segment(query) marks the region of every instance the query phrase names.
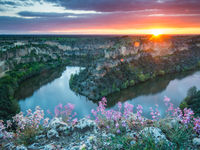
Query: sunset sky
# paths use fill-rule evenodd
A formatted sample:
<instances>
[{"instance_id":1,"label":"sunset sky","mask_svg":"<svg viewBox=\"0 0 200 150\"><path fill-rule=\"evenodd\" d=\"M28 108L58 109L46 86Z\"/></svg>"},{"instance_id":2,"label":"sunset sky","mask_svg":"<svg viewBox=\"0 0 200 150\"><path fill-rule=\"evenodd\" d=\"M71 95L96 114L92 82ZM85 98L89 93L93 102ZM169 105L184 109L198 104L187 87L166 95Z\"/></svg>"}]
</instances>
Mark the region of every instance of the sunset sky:
<instances>
[{"instance_id":1,"label":"sunset sky","mask_svg":"<svg viewBox=\"0 0 200 150\"><path fill-rule=\"evenodd\" d=\"M165 34L200 34L200 0L0 0L0 34L151 34L153 30L158 29Z\"/></svg>"}]
</instances>

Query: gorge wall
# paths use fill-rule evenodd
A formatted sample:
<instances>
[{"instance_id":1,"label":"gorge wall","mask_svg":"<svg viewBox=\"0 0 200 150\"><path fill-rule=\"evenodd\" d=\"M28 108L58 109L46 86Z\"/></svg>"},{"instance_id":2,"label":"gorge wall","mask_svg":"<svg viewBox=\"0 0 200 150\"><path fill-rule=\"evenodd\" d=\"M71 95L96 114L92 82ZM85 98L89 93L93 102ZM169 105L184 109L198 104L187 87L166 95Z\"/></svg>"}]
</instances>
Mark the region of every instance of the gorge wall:
<instances>
[{"instance_id":1,"label":"gorge wall","mask_svg":"<svg viewBox=\"0 0 200 150\"><path fill-rule=\"evenodd\" d=\"M118 39L117 43L114 44L112 48L104 50L104 56L96 61L96 63L87 68L77 75L73 75L71 79L70 86L73 90L94 100L99 100L101 97L106 96L112 93L128 87L155 77L161 75L189 70L196 68L200 66L200 36L162 36L158 37L144 36L139 36L137 37L122 37Z\"/></svg>"}]
</instances>

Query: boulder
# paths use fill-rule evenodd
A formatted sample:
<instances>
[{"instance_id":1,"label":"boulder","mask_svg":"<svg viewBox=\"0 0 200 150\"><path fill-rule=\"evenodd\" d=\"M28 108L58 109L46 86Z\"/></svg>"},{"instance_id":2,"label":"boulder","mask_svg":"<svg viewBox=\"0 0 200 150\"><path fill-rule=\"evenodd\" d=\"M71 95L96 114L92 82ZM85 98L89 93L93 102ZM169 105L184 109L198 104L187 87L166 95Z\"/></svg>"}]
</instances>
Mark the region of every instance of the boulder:
<instances>
[{"instance_id":1,"label":"boulder","mask_svg":"<svg viewBox=\"0 0 200 150\"><path fill-rule=\"evenodd\" d=\"M35 139L35 140L39 140L45 138L46 135L38 135L40 136L36 136Z\"/></svg>"},{"instance_id":2,"label":"boulder","mask_svg":"<svg viewBox=\"0 0 200 150\"><path fill-rule=\"evenodd\" d=\"M43 145L42 147L39 143L33 143L32 145L28 146L28 149L36 150L41 149L43 149Z\"/></svg>"},{"instance_id":3,"label":"boulder","mask_svg":"<svg viewBox=\"0 0 200 150\"><path fill-rule=\"evenodd\" d=\"M96 129L97 125L96 125L95 121L88 119L84 118L80 120L79 121L75 126L74 129L76 129L80 131L83 131L92 130Z\"/></svg>"},{"instance_id":4,"label":"boulder","mask_svg":"<svg viewBox=\"0 0 200 150\"><path fill-rule=\"evenodd\" d=\"M0 133L0 139L3 139L4 136L3 133Z\"/></svg>"},{"instance_id":5,"label":"boulder","mask_svg":"<svg viewBox=\"0 0 200 150\"><path fill-rule=\"evenodd\" d=\"M53 129L57 131L57 132L61 132L65 131L69 128L68 124L63 121L62 122L62 118L56 118L58 117L54 118L50 121L48 128L49 127L51 129Z\"/></svg>"},{"instance_id":6,"label":"boulder","mask_svg":"<svg viewBox=\"0 0 200 150\"><path fill-rule=\"evenodd\" d=\"M44 146L44 150L56 150L56 148L53 144L49 144Z\"/></svg>"},{"instance_id":7,"label":"boulder","mask_svg":"<svg viewBox=\"0 0 200 150\"><path fill-rule=\"evenodd\" d=\"M193 141L193 145L198 146L200 146L200 138L194 138Z\"/></svg>"},{"instance_id":8,"label":"boulder","mask_svg":"<svg viewBox=\"0 0 200 150\"><path fill-rule=\"evenodd\" d=\"M27 150L27 149L24 145L20 145L16 147L16 150Z\"/></svg>"},{"instance_id":9,"label":"boulder","mask_svg":"<svg viewBox=\"0 0 200 150\"><path fill-rule=\"evenodd\" d=\"M14 149L16 148L14 144L14 143L11 142L7 144L3 147L5 150L9 150Z\"/></svg>"},{"instance_id":10,"label":"boulder","mask_svg":"<svg viewBox=\"0 0 200 150\"><path fill-rule=\"evenodd\" d=\"M57 131L53 129L52 129L47 132L47 136L48 138L59 137L59 135Z\"/></svg>"}]
</instances>

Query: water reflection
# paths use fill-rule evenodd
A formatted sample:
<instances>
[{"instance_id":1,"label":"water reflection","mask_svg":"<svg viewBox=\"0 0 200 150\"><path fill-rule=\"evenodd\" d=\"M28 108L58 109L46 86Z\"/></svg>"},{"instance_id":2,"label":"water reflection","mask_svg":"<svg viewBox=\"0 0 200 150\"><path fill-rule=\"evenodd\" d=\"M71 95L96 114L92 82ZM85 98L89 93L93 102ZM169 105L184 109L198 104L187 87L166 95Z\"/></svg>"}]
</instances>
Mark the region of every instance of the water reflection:
<instances>
[{"instance_id":1,"label":"water reflection","mask_svg":"<svg viewBox=\"0 0 200 150\"><path fill-rule=\"evenodd\" d=\"M65 71L62 73L60 77L49 83L34 91L33 95L24 99L19 100L21 111L25 112L28 108L33 110L36 106L39 106L46 111L49 109L50 111L54 113L54 107L60 103L64 105L68 103L76 104L75 105L75 110L78 114L80 118L89 114L91 109L97 107L95 106L97 105L90 101L85 97L84 96L80 96L71 91L69 87L69 83L70 75L75 73L79 71L80 67L67 67ZM25 91L29 91L28 88L32 89L32 85L34 85L32 81L33 80L34 82L34 79L29 80L31 81L27 81L22 84L21 89L17 90L21 92L20 96L22 97L26 97L28 95L24 95L22 94L27 92ZM44 79L41 75L40 77L42 77L41 80L45 80Z\"/></svg>"},{"instance_id":2,"label":"water reflection","mask_svg":"<svg viewBox=\"0 0 200 150\"><path fill-rule=\"evenodd\" d=\"M46 111L49 109L52 112L54 112L54 107L60 103L64 105L65 104L70 103L75 104L75 110L80 118L90 114L91 109L96 108L97 104L89 100L84 96L76 95L69 87L69 81L71 74L78 72L80 69L80 67L67 67L65 68L60 68L56 70L48 71L43 73L39 76L32 78L22 83L16 93L16 97L19 99L19 103L22 111L24 112L28 109L33 109L37 106L39 106ZM138 104L140 104L144 107L144 115L149 118L149 107L155 107L155 103L159 105L159 110L163 116L166 109L163 102L163 98L165 95L171 98L171 100L175 107L178 106L183 99L186 95L187 91L190 87L195 86L200 90L200 71L195 72L187 72L179 74L175 74L157 78L144 83L140 84L136 86L108 96L108 108L115 108L118 101L124 102L127 101L130 103L135 105L135 109Z\"/></svg>"},{"instance_id":3,"label":"water reflection","mask_svg":"<svg viewBox=\"0 0 200 150\"><path fill-rule=\"evenodd\" d=\"M57 78L58 78L62 75L63 71L67 68L65 67L61 67L59 68L50 70L46 70L42 72L40 73L42 74L33 77L21 83L19 87L16 91L15 94L15 98L19 100L21 99L22 100L33 95L34 92L44 85L45 85L50 82L51 82Z\"/></svg>"},{"instance_id":4,"label":"water reflection","mask_svg":"<svg viewBox=\"0 0 200 150\"><path fill-rule=\"evenodd\" d=\"M157 78L141 84L139 84L131 88L129 88L120 92L116 93L113 94L108 97L109 100L108 105L110 107L114 107L118 101L124 102L127 101L132 104L136 105L141 104L144 108L144 110L145 116L149 117L149 107L151 107L155 108L155 104L159 104L159 110L163 116L165 113L166 108L163 102L164 95L165 96L167 96L171 98L171 102L173 103L175 107L179 106L180 102L186 97L187 92L190 87L195 86L199 89L200 87L200 72L198 71L199 72L189 71L191 72L179 73L165 76Z\"/></svg>"}]
</instances>

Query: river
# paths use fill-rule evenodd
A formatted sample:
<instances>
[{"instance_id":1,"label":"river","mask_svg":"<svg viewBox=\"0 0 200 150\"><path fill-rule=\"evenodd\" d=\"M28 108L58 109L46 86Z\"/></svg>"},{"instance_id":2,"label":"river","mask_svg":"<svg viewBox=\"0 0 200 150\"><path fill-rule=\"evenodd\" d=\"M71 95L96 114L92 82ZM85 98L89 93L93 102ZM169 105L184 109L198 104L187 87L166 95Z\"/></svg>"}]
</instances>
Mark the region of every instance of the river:
<instances>
[{"instance_id":1,"label":"river","mask_svg":"<svg viewBox=\"0 0 200 150\"><path fill-rule=\"evenodd\" d=\"M40 106L46 113L48 109L53 114L55 106L59 104L64 104L71 103L75 105L75 112L77 112L79 118L90 115L91 109L97 108L97 103L87 99L85 96L78 95L69 88L69 81L71 74L77 73L82 68L78 67L66 67L59 69L45 72L40 75L27 80L22 83L16 92L16 98L19 100L19 104L22 112L26 112L27 109L32 109L33 111L36 106ZM177 107L187 94L188 89L193 86L195 86L200 90L200 71L188 72L168 75L150 80L144 83L139 84L135 86L121 91L122 92L115 93L107 97L108 101L108 109L112 108L116 109L116 105L119 100L123 103L128 102L135 105L134 109L139 104L143 106L144 110L144 116L150 117L149 112L149 107L155 108L155 104L158 104L160 113L164 116L166 108L163 102L164 96L168 96L171 100L175 107Z\"/></svg>"}]
</instances>

